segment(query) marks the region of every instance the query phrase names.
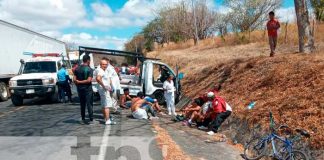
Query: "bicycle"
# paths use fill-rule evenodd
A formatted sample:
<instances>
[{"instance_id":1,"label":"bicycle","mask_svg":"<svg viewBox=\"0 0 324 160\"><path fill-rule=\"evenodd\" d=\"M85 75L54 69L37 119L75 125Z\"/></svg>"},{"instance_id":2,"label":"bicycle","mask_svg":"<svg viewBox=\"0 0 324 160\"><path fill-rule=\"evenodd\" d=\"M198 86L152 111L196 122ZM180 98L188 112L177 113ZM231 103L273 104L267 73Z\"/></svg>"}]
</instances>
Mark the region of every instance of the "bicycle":
<instances>
[{"instance_id":1,"label":"bicycle","mask_svg":"<svg viewBox=\"0 0 324 160\"><path fill-rule=\"evenodd\" d=\"M269 144L270 144L272 148L272 152L269 156L279 160L293 160L297 159L306 160L308 159L305 153L299 150L294 149L293 146L294 142L295 142L301 138L301 136L310 137L309 133L306 131L302 129L298 129L294 130L298 133L298 135L291 139L284 137L279 136L276 132L278 129L289 128L287 125L280 125L276 130L275 127L275 123L272 114L271 110L270 113L270 127L271 133L261 138L257 137L254 138L245 145L244 150L243 158L249 160L256 160L260 159L265 156L266 156L266 152ZM282 142L282 146L278 147L278 151L275 142L277 140L280 142Z\"/></svg>"}]
</instances>

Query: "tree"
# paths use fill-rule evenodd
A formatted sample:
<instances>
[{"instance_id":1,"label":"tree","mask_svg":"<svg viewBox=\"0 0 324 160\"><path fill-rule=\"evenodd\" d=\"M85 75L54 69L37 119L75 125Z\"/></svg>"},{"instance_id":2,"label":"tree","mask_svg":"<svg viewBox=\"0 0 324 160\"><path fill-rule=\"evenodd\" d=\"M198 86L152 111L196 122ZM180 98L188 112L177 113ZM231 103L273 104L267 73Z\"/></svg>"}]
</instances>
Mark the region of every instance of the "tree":
<instances>
[{"instance_id":1,"label":"tree","mask_svg":"<svg viewBox=\"0 0 324 160\"><path fill-rule=\"evenodd\" d=\"M230 18L229 14L217 14L216 19L214 25L215 30L217 30L222 38L223 37L228 33L228 27L230 23L231 17Z\"/></svg>"},{"instance_id":2,"label":"tree","mask_svg":"<svg viewBox=\"0 0 324 160\"><path fill-rule=\"evenodd\" d=\"M130 42L125 43L124 47L126 51L133 52L141 53L145 52L145 46L144 48L145 41L144 36L140 34L136 35L129 41Z\"/></svg>"},{"instance_id":3,"label":"tree","mask_svg":"<svg viewBox=\"0 0 324 160\"><path fill-rule=\"evenodd\" d=\"M324 21L324 0L310 0L310 3L314 11L314 12L316 19L316 20L320 21Z\"/></svg>"},{"instance_id":4,"label":"tree","mask_svg":"<svg viewBox=\"0 0 324 160\"><path fill-rule=\"evenodd\" d=\"M252 31L259 28L263 25L267 18L269 12L274 10L278 8L281 4L281 0L225 0L224 2L226 6L230 8L231 12L229 14L231 18L230 19L230 23L233 31L237 32L241 32Z\"/></svg>"},{"instance_id":5,"label":"tree","mask_svg":"<svg viewBox=\"0 0 324 160\"><path fill-rule=\"evenodd\" d=\"M294 0L295 4L295 8L297 20L298 29L299 43L299 52L304 53L309 53L313 51L315 47L314 46L314 40L313 35L311 32L310 24L309 19L308 9L306 0Z\"/></svg>"}]
</instances>

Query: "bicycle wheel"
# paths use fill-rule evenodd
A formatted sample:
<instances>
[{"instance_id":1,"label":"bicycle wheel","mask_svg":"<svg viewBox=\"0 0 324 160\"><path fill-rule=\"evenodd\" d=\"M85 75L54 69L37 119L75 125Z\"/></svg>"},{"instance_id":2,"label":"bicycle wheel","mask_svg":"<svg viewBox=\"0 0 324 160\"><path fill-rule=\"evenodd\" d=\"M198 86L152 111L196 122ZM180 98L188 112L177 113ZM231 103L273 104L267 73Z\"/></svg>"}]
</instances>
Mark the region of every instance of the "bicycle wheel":
<instances>
[{"instance_id":1,"label":"bicycle wheel","mask_svg":"<svg viewBox=\"0 0 324 160\"><path fill-rule=\"evenodd\" d=\"M257 160L261 158L265 155L267 148L267 142L262 140L263 139L257 138L255 138L253 139L247 143L244 149L244 155L246 159L251 160Z\"/></svg>"},{"instance_id":2,"label":"bicycle wheel","mask_svg":"<svg viewBox=\"0 0 324 160\"><path fill-rule=\"evenodd\" d=\"M290 154L288 153L284 156L284 160L308 160L308 159L305 153L301 151L297 150L293 150Z\"/></svg>"}]
</instances>

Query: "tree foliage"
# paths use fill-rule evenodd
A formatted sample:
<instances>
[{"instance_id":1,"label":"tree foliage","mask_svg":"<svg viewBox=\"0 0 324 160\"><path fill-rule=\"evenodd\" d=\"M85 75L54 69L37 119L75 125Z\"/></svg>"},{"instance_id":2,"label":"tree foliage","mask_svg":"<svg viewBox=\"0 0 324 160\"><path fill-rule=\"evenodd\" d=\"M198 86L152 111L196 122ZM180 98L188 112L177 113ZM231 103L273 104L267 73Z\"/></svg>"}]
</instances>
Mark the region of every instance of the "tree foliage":
<instances>
[{"instance_id":1,"label":"tree foliage","mask_svg":"<svg viewBox=\"0 0 324 160\"><path fill-rule=\"evenodd\" d=\"M224 2L227 7L231 10L229 14L229 20L233 31L240 32L252 31L259 28L263 26L264 22L267 20L269 12L274 10L278 8L281 4L281 0L225 0Z\"/></svg>"},{"instance_id":2,"label":"tree foliage","mask_svg":"<svg viewBox=\"0 0 324 160\"><path fill-rule=\"evenodd\" d=\"M213 36L217 34L223 36L230 32L241 32L252 31L263 26L268 17L268 13L281 5L281 0L224 0L224 4L230 11L226 13L220 13L214 8L210 7L207 0L183 0L173 6L167 5L162 7L156 11L156 15L154 19L150 21L147 25L143 27L142 32L137 35L125 45L125 48L130 51L134 51L134 45L141 49L140 51L153 51L155 44L162 45L162 48L165 43L174 42L176 43L186 41L190 39L194 39L196 45L196 37L201 40ZM136 44L140 41L140 47ZM136 43L133 42L137 39ZM138 38L139 35L141 39Z\"/></svg>"},{"instance_id":3,"label":"tree foliage","mask_svg":"<svg viewBox=\"0 0 324 160\"><path fill-rule=\"evenodd\" d=\"M316 19L316 20L320 21L324 21L324 0L310 0L310 3L314 11L314 12Z\"/></svg>"}]
</instances>

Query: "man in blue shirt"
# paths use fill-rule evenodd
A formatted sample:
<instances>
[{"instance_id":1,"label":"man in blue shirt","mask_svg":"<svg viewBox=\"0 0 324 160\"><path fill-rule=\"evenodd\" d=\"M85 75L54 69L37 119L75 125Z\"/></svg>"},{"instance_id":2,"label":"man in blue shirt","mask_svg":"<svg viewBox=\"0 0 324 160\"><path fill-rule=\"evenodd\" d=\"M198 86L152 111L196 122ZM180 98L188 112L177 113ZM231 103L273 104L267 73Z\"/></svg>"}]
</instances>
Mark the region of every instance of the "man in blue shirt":
<instances>
[{"instance_id":1,"label":"man in blue shirt","mask_svg":"<svg viewBox=\"0 0 324 160\"><path fill-rule=\"evenodd\" d=\"M72 102L71 93L71 89L69 83L69 82L73 82L72 81L69 76L67 69L66 71L66 66L63 64L57 74L58 82L57 82L59 90L59 95L60 101L65 103L65 97L67 95L70 102ZM66 92L66 95L65 94Z\"/></svg>"}]
</instances>

